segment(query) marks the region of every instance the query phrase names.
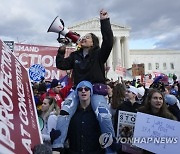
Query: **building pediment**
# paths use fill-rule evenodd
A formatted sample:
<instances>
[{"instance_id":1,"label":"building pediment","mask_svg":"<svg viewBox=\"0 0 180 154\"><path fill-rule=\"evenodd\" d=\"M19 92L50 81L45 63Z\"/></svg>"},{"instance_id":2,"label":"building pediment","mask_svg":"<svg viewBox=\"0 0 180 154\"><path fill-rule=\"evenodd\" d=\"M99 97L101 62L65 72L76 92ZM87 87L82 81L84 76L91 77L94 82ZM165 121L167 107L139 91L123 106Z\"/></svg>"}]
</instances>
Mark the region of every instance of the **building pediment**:
<instances>
[{"instance_id":1,"label":"building pediment","mask_svg":"<svg viewBox=\"0 0 180 154\"><path fill-rule=\"evenodd\" d=\"M100 23L99 18L94 18L92 19L78 23L76 25L68 27L69 29L77 31L80 30L99 30L100 28ZM125 29L129 30L131 28L123 26L122 26L115 24L111 23L112 29L115 30L121 30Z\"/></svg>"}]
</instances>

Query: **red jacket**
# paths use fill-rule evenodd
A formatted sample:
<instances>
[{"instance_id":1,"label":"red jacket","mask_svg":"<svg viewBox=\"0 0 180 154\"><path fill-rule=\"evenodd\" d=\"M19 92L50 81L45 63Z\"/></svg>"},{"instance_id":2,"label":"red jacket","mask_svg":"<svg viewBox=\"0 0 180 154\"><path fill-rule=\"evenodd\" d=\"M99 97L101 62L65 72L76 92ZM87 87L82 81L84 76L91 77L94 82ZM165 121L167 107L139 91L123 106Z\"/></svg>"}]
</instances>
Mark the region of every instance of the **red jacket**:
<instances>
[{"instance_id":1,"label":"red jacket","mask_svg":"<svg viewBox=\"0 0 180 154\"><path fill-rule=\"evenodd\" d=\"M47 97L45 96L50 96L55 98L57 102L57 104L60 108L61 110L61 104L68 95L70 91L70 89L71 89L73 84L71 80L72 79L69 79L68 83L67 87L66 85L63 89L61 89L59 94L57 94L51 89L50 89L45 93L41 95L40 99L43 103L43 100Z\"/></svg>"}]
</instances>

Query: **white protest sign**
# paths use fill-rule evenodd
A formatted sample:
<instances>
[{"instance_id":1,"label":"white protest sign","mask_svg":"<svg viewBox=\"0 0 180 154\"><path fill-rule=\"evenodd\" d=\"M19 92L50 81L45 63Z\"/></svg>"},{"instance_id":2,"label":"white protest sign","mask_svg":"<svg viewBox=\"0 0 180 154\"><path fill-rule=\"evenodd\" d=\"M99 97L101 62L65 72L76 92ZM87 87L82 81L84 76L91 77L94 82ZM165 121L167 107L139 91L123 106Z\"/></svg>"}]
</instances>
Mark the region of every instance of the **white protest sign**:
<instances>
[{"instance_id":1,"label":"white protest sign","mask_svg":"<svg viewBox=\"0 0 180 154\"><path fill-rule=\"evenodd\" d=\"M136 118L136 120L134 132L134 139L136 139L136 141L134 141L134 145L152 152L159 154L167 154L165 153L179 154L180 152L180 141L179 143L180 135L180 123L177 121L167 119L138 112Z\"/></svg>"}]
</instances>

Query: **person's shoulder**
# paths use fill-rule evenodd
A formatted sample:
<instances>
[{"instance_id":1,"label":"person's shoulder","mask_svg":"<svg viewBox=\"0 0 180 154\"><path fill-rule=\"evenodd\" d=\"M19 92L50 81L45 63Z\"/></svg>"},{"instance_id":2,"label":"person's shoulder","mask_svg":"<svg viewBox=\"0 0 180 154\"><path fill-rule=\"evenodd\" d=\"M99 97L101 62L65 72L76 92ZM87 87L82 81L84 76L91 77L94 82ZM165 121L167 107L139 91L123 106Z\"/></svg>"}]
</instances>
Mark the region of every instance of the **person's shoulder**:
<instances>
[{"instance_id":1,"label":"person's shoulder","mask_svg":"<svg viewBox=\"0 0 180 154\"><path fill-rule=\"evenodd\" d=\"M176 116L175 116L171 113L168 114L164 117L171 120L179 121L178 120Z\"/></svg>"},{"instance_id":2,"label":"person's shoulder","mask_svg":"<svg viewBox=\"0 0 180 154\"><path fill-rule=\"evenodd\" d=\"M143 106L139 107L137 110L139 112L146 113L147 111L147 109Z\"/></svg>"},{"instance_id":3,"label":"person's shoulder","mask_svg":"<svg viewBox=\"0 0 180 154\"><path fill-rule=\"evenodd\" d=\"M48 118L48 120L57 120L57 114L56 116L54 112L51 112Z\"/></svg>"},{"instance_id":4,"label":"person's shoulder","mask_svg":"<svg viewBox=\"0 0 180 154\"><path fill-rule=\"evenodd\" d=\"M140 103L138 102L135 102L134 105L139 108L140 107L144 106Z\"/></svg>"},{"instance_id":5,"label":"person's shoulder","mask_svg":"<svg viewBox=\"0 0 180 154\"><path fill-rule=\"evenodd\" d=\"M51 96L52 97L56 96L56 93L51 89L50 88L46 94L46 96Z\"/></svg>"},{"instance_id":6,"label":"person's shoulder","mask_svg":"<svg viewBox=\"0 0 180 154\"><path fill-rule=\"evenodd\" d=\"M127 105L126 101L123 101L117 108L117 110L121 110L122 109L126 106L127 106Z\"/></svg>"}]
</instances>

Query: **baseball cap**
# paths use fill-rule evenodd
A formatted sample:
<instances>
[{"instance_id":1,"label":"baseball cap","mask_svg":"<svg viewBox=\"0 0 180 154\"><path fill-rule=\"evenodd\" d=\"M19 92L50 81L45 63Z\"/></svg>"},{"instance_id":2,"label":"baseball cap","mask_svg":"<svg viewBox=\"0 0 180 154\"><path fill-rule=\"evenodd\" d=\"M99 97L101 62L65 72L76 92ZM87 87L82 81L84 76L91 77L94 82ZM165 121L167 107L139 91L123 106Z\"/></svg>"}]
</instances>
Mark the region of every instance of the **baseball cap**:
<instances>
[{"instance_id":1,"label":"baseball cap","mask_svg":"<svg viewBox=\"0 0 180 154\"><path fill-rule=\"evenodd\" d=\"M127 90L130 91L136 95L138 94L138 89L137 88L133 86L129 86Z\"/></svg>"},{"instance_id":2,"label":"baseball cap","mask_svg":"<svg viewBox=\"0 0 180 154\"><path fill-rule=\"evenodd\" d=\"M53 88L59 85L61 85L60 81L56 79L53 79L51 83L51 88Z\"/></svg>"}]
</instances>

